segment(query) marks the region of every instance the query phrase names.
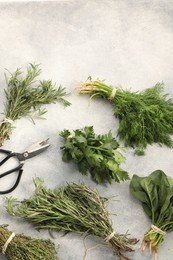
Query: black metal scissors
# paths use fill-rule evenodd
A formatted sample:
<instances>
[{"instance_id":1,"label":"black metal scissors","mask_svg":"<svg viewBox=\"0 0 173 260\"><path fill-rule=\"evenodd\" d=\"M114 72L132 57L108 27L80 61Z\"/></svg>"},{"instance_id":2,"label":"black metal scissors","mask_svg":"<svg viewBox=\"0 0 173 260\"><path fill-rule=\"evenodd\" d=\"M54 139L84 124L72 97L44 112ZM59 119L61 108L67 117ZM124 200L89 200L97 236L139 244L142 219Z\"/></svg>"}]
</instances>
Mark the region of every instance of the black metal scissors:
<instances>
[{"instance_id":1,"label":"black metal scissors","mask_svg":"<svg viewBox=\"0 0 173 260\"><path fill-rule=\"evenodd\" d=\"M2 178L14 172L18 171L18 175L15 184L9 189L4 191L0 191L0 194L6 194L12 192L18 185L20 181L23 170L22 168L25 162L25 160L29 159L39 154L48 148L51 145L48 143L48 139L46 139L33 144L24 151L26 152L20 153L13 152L8 150L0 149L0 153L3 153L8 155L0 162L0 166L1 166L12 157L16 157L18 159L19 163L19 165L1 174L0 173L0 178Z\"/></svg>"}]
</instances>

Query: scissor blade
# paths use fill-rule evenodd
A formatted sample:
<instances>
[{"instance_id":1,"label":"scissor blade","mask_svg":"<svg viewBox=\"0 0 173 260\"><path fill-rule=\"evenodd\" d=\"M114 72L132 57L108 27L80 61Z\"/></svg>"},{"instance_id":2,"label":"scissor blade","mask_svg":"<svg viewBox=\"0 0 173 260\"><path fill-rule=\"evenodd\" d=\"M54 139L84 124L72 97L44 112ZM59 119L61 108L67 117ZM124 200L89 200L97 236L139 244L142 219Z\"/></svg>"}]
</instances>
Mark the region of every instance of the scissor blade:
<instances>
[{"instance_id":1,"label":"scissor blade","mask_svg":"<svg viewBox=\"0 0 173 260\"><path fill-rule=\"evenodd\" d=\"M48 139L44 140L43 140L36 143L32 145L27 149L26 150L24 153L16 153L17 158L21 161L23 161L27 159L31 158L39 154L48 148L51 145L48 143Z\"/></svg>"},{"instance_id":2,"label":"scissor blade","mask_svg":"<svg viewBox=\"0 0 173 260\"><path fill-rule=\"evenodd\" d=\"M26 149L27 152L30 153L34 152L41 149L42 150L44 148L46 148L50 146L50 144L48 142L49 138L45 139L47 140L42 140L33 144Z\"/></svg>"}]
</instances>

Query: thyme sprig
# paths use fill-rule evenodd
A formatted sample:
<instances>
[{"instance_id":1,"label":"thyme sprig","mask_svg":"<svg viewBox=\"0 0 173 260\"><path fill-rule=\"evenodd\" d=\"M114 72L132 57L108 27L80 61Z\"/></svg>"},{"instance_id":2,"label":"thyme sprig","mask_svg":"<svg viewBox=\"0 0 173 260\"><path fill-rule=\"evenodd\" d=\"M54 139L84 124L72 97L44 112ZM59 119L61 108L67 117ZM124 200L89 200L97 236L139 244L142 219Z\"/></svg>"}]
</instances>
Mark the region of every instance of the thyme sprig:
<instances>
[{"instance_id":1,"label":"thyme sprig","mask_svg":"<svg viewBox=\"0 0 173 260\"><path fill-rule=\"evenodd\" d=\"M0 126L0 145L9 137L13 128L13 121L14 121L23 117L27 117L34 118L32 117L40 118L47 112L45 108L42 108L43 105L54 103L58 101L62 102L65 106L69 106L70 104L64 97L66 94L65 87L64 89L61 85L57 90L51 80L44 80L40 81L37 79L41 72L40 66L31 64L28 67L25 77L23 77L23 71L20 69L16 69L15 73L9 73L9 77L5 74L6 83L6 87L5 92L6 100L4 106L4 113L5 117Z\"/></svg>"},{"instance_id":2,"label":"thyme sprig","mask_svg":"<svg viewBox=\"0 0 173 260\"><path fill-rule=\"evenodd\" d=\"M110 220L106 205L106 199L101 197L100 196L97 190L93 190L83 184L78 184L72 183L54 190L46 189L40 179L34 180L36 191L36 195L30 199L26 199L16 204L16 200L13 198L7 198L6 203L6 208L9 214L13 216L18 216L23 218L34 224L35 228L40 229L49 229L62 230L66 232L75 232L81 234L89 234L101 237L121 259L129 259L123 253L133 251L132 245L138 241L133 238L129 238L128 234L119 234L113 231L112 224Z\"/></svg>"},{"instance_id":3,"label":"thyme sprig","mask_svg":"<svg viewBox=\"0 0 173 260\"><path fill-rule=\"evenodd\" d=\"M32 238L28 236L26 236L22 234L16 234L13 239L12 239L8 245L4 254L8 260L58 260L57 250L54 244L54 243L49 240L45 240ZM6 226L0 226L0 252L4 251L3 250L4 245L9 238L11 236L12 232L8 230Z\"/></svg>"},{"instance_id":4,"label":"thyme sprig","mask_svg":"<svg viewBox=\"0 0 173 260\"><path fill-rule=\"evenodd\" d=\"M171 136L173 133L173 99L168 99L167 94L164 94L164 83L158 83L153 87L145 90L141 92L133 92L125 90L117 87L115 92L113 87L105 84L105 83L99 80L92 80L82 84L79 89L79 93L84 94L91 94L91 97L97 95L109 100L113 104L113 108L114 114L119 120L118 137L123 141L125 145L131 147L136 148L135 153L139 155L143 155L144 151L148 144L158 143L159 145L163 144L171 148L173 147L173 142Z\"/></svg>"}]
</instances>

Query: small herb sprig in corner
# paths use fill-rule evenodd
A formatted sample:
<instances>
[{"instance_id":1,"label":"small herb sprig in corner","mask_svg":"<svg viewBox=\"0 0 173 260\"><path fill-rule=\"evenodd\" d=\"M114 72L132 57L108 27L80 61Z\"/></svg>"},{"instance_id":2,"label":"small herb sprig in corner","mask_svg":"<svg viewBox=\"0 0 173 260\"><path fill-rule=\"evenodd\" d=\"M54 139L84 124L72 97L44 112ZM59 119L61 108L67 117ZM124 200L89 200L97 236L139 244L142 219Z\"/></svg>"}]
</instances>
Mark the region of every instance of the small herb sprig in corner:
<instances>
[{"instance_id":1,"label":"small herb sprig in corner","mask_svg":"<svg viewBox=\"0 0 173 260\"><path fill-rule=\"evenodd\" d=\"M32 238L23 234L15 234L15 233L8 230L7 225L1 225L0 228L0 251L4 254L6 258L3 257L3 259L12 260L42 260L40 259L49 260L59 260L58 254L57 249L58 251L58 246L54 246L56 245L50 240L45 240L36 238ZM0 258L2 259L2 254Z\"/></svg>"},{"instance_id":2,"label":"small herb sprig in corner","mask_svg":"<svg viewBox=\"0 0 173 260\"><path fill-rule=\"evenodd\" d=\"M13 128L13 121L14 121L23 117L28 117L32 118L34 116L37 118L43 117L41 116L46 113L46 109L41 107L44 105L54 103L58 101L62 102L65 106L69 106L70 104L64 97L66 94L65 88L59 86L59 88L55 88L55 84L53 84L51 80L45 80L41 81L37 80L37 79L41 72L40 66L36 65L30 64L24 77L22 77L23 72L21 69L17 69L13 74L9 72L10 76L8 77L5 73L6 85L5 94L6 98L4 112L4 119L1 123L0 128L0 147L5 139L9 138L10 135Z\"/></svg>"},{"instance_id":3,"label":"small herb sprig in corner","mask_svg":"<svg viewBox=\"0 0 173 260\"><path fill-rule=\"evenodd\" d=\"M81 129L73 130L74 134L67 130L63 130L59 135L65 139L65 145L61 147L62 152L63 150L63 155L62 159L65 161L73 160L77 165L80 172L85 175L89 172L94 180L98 183L102 183L106 181L110 183L113 181L117 182L124 181L129 179L128 173L119 167L121 163L125 162L125 159L118 149L120 146L119 144L113 136L111 132L107 134L101 135L97 135L95 134L92 125L83 129L79 130Z\"/></svg>"}]
</instances>

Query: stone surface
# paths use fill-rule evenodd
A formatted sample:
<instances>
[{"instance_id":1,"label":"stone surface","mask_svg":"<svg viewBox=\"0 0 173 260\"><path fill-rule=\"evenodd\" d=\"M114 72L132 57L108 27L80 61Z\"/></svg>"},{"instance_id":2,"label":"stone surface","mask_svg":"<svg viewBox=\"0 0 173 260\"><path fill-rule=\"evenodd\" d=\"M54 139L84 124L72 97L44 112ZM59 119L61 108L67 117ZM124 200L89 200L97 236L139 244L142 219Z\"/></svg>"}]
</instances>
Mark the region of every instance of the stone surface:
<instances>
[{"instance_id":1,"label":"stone surface","mask_svg":"<svg viewBox=\"0 0 173 260\"><path fill-rule=\"evenodd\" d=\"M133 236L141 239L151 223L143 212L140 204L129 195L129 182L102 186L97 185L87 176L82 176L77 170L74 164L62 162L60 147L63 143L58 133L65 128L72 130L87 125L93 125L96 133L107 133L110 129L115 136L118 124L112 114L112 107L108 102L98 99L93 99L89 108L87 96L79 96L76 89L80 81L85 81L89 75L93 78L105 79L107 83L114 85L121 85L125 88L137 91L153 86L157 82L164 81L166 86L165 90L173 97L172 80L173 56L173 1L101 0L72 0L60 1L22 1L16 2L0 1L0 111L3 112L5 99L4 92L5 83L4 74L5 68L12 72L18 67L26 68L28 63L40 63L42 70L42 79L51 79L55 82L57 87L61 84L65 87L69 93L68 100L72 103L71 107L65 109L61 104L54 104L47 106L46 120L36 120L34 125L28 119L24 118L15 122L15 127L9 140L4 143L3 148L21 152L31 143L49 136L51 147L45 152L27 161L24 167L24 171L20 185L13 193L8 195L21 199L30 197L34 192L33 177L38 176L43 178L47 187L53 188L71 181L82 181L99 190L101 195L107 197L118 196L118 201L109 203L109 211L118 215L111 215L115 230L121 233L128 231ZM127 149L126 155L127 161L123 167L128 170L131 177L134 173L144 177L156 169L161 169L168 175L173 177L173 151L167 148L154 145L148 147L145 156L141 157L134 156L132 149ZM83 260L85 250L82 237L72 233L65 236L54 232L54 242L60 245L59 254L61 260ZM48 231L36 232L31 225L20 219L13 218L6 213L4 206L4 196L0 196L1 205L0 224L9 224L9 228L17 233L23 233L35 237L49 238ZM116 259L111 250L103 245L87 252L87 260L111 260ZM159 260L172 260L173 251L172 246L173 233L166 235L165 242L159 250ZM135 260L152 259L147 252L142 255L137 244L135 253L130 256ZM89 237L86 242L88 248L95 246L101 242L97 238ZM1 184L1 189L7 187L11 178L7 177Z\"/></svg>"}]
</instances>

